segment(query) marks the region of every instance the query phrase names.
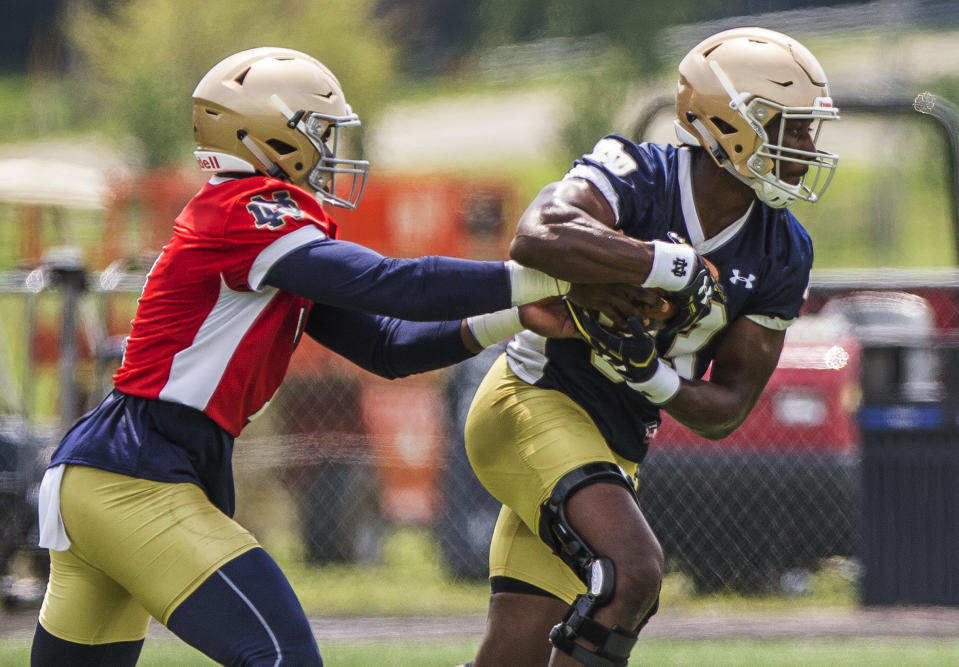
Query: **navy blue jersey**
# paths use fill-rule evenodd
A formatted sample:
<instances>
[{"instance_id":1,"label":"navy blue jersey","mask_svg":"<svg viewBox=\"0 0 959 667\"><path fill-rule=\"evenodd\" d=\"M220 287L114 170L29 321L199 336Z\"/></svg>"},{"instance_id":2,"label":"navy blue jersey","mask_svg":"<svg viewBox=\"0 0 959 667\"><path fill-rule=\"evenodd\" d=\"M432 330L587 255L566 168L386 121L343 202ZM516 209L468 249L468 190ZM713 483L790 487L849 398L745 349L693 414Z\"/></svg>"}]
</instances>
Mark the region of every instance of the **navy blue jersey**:
<instances>
[{"instance_id":1,"label":"navy blue jersey","mask_svg":"<svg viewBox=\"0 0 959 667\"><path fill-rule=\"evenodd\" d=\"M714 302L711 312L689 334L657 342L662 355L685 378L702 378L731 322L743 316L771 329L785 329L800 314L813 257L811 239L789 210L773 209L756 200L746 214L718 235L706 240L693 201L690 177L691 151L697 149L632 142L615 134L602 139L590 153L577 160L565 178L580 178L592 182L605 196L616 215L616 227L629 236L644 240L666 240L670 231L686 239L717 267L727 298L725 305ZM660 421L659 408L626 386L620 375L582 341L547 339L525 330L507 347L511 369L527 382L567 394L589 413L613 450L632 461L641 461Z\"/></svg>"},{"instance_id":2,"label":"navy blue jersey","mask_svg":"<svg viewBox=\"0 0 959 667\"><path fill-rule=\"evenodd\" d=\"M133 396L114 389L99 405L76 422L64 437L54 455L50 465L73 464L88 466L135 477L168 483L194 483L203 489L212 503L229 516L234 515L235 495L231 462L235 438L200 410L179 403Z\"/></svg>"}]
</instances>

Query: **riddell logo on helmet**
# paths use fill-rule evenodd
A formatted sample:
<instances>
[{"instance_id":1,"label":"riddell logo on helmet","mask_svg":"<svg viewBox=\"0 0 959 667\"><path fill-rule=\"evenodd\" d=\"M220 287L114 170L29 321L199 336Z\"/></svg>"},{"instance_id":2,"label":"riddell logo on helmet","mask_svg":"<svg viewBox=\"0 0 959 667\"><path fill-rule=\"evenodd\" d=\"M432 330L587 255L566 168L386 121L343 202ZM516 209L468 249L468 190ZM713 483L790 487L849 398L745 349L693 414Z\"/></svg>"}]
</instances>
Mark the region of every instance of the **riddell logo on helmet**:
<instances>
[{"instance_id":1,"label":"riddell logo on helmet","mask_svg":"<svg viewBox=\"0 0 959 667\"><path fill-rule=\"evenodd\" d=\"M202 169L220 169L220 164L216 157L212 155L206 155L204 156L197 156L197 160L199 165Z\"/></svg>"},{"instance_id":2,"label":"riddell logo on helmet","mask_svg":"<svg viewBox=\"0 0 959 667\"><path fill-rule=\"evenodd\" d=\"M813 108L833 108L833 102L831 97L818 97L814 99Z\"/></svg>"}]
</instances>

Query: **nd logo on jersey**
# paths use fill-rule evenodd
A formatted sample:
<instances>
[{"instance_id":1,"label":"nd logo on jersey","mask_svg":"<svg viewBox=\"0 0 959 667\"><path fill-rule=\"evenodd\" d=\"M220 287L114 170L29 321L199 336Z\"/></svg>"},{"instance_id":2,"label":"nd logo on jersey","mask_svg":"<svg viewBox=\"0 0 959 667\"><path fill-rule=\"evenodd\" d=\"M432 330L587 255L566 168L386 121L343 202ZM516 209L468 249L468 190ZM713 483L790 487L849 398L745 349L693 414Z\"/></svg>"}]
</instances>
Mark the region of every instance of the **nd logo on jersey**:
<instances>
[{"instance_id":1,"label":"nd logo on jersey","mask_svg":"<svg viewBox=\"0 0 959 667\"><path fill-rule=\"evenodd\" d=\"M290 196L289 191L278 191L271 194L269 198L259 195L252 197L246 208L254 218L254 223L257 228L267 227L274 230L283 227L287 222L283 219L287 217L297 220L303 217L303 213L296 202Z\"/></svg>"}]
</instances>

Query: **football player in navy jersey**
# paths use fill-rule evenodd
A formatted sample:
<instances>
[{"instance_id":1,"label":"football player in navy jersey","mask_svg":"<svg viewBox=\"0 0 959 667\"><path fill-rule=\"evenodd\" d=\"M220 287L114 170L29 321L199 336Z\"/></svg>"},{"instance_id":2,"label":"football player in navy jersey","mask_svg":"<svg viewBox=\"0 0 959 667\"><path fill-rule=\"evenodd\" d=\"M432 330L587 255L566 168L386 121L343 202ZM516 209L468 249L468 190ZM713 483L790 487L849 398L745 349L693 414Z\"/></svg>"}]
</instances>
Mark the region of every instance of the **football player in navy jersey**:
<instances>
[{"instance_id":1,"label":"football player in navy jersey","mask_svg":"<svg viewBox=\"0 0 959 667\"><path fill-rule=\"evenodd\" d=\"M577 302L587 289L567 296L570 312L584 340L548 338L528 330L517 335L489 372L475 395L466 424L466 449L477 477L503 505L492 539L490 554L491 599L486 632L473 667L512 665L626 665L640 629L657 610L664 555L636 500L634 476L665 410L692 431L711 439L725 438L747 418L777 364L787 327L799 316L813 258L811 238L786 207L794 200L818 201L830 180L838 157L815 146L822 122L838 118L822 67L806 48L783 33L744 27L715 34L692 49L680 63L675 120L679 146L637 143L615 134L604 138L559 181L545 186L522 216L510 250L512 259L572 283L637 283L669 298L677 313L659 330L622 308L616 296L600 311Z\"/></svg>"},{"instance_id":2,"label":"football player in navy jersey","mask_svg":"<svg viewBox=\"0 0 959 667\"><path fill-rule=\"evenodd\" d=\"M40 496L40 543L51 550L51 573L32 647L32 665L135 665L152 616L216 662L237 665L321 665L321 658L306 617L285 576L249 532L233 521L234 489L231 462L234 439L277 390L302 332L373 373L393 378L454 364L525 327L547 335L576 335L560 298L569 285L514 262L481 262L439 257L392 259L336 238L337 225L321 204L354 207L362 192L369 164L338 156L340 129L358 124L334 75L314 58L287 48L258 48L227 57L202 78L193 94L197 163L213 175L175 220L173 235L149 273L112 392L95 410L81 418L63 438L42 481Z\"/></svg>"}]
</instances>

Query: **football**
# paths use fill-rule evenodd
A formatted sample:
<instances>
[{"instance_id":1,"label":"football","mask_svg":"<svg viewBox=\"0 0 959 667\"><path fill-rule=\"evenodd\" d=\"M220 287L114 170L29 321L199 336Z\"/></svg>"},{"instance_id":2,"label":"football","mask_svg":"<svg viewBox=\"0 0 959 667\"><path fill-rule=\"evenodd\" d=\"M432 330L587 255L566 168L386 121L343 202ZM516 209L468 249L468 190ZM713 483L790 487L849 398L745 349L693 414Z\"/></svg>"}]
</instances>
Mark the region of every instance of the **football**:
<instances>
[{"instance_id":1,"label":"football","mask_svg":"<svg viewBox=\"0 0 959 667\"><path fill-rule=\"evenodd\" d=\"M641 316L645 329L652 333L664 328L666 324L676 313L678 309L675 303L669 299L669 293L660 289L638 288L634 294L632 300L635 312ZM616 327L613 320L605 314L596 310L590 310L589 314L600 324L622 335L630 335L630 330L625 327Z\"/></svg>"},{"instance_id":2,"label":"football","mask_svg":"<svg viewBox=\"0 0 959 667\"><path fill-rule=\"evenodd\" d=\"M644 290L641 301L636 303L646 329L652 333L665 327L668 321L676 314L678 309L675 303L668 298L668 292L657 289Z\"/></svg>"},{"instance_id":3,"label":"football","mask_svg":"<svg viewBox=\"0 0 959 667\"><path fill-rule=\"evenodd\" d=\"M665 327L668 321L672 319L677 313L679 308L673 299L674 294L660 289L646 289L641 291L640 300L636 304L644 319L644 324L647 330L652 332L657 331ZM700 258L711 275L714 282L719 282L719 272L716 266L706 258Z\"/></svg>"}]
</instances>

